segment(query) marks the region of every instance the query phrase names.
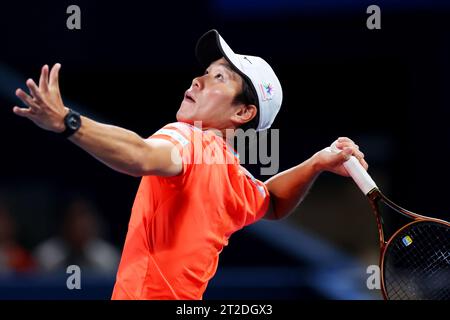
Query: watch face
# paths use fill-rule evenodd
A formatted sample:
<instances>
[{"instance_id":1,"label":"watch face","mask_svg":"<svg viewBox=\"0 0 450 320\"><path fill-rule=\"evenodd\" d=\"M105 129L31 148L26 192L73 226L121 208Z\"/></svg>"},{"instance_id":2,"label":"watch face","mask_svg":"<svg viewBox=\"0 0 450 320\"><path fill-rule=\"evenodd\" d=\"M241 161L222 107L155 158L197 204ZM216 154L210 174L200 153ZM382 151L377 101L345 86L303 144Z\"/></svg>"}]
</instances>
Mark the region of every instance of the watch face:
<instances>
[{"instance_id":1,"label":"watch face","mask_svg":"<svg viewBox=\"0 0 450 320\"><path fill-rule=\"evenodd\" d=\"M74 115L70 115L68 119L67 120L67 125L70 129L75 130L79 127L80 123L80 118L78 116Z\"/></svg>"}]
</instances>

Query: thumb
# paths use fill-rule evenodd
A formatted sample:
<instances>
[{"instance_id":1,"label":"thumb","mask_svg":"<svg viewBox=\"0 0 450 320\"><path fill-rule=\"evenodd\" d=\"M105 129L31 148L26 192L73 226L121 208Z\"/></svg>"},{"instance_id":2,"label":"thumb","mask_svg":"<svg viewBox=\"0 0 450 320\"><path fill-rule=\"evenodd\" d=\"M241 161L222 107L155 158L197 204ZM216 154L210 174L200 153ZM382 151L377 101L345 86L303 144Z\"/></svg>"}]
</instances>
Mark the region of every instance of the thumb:
<instances>
[{"instance_id":1,"label":"thumb","mask_svg":"<svg viewBox=\"0 0 450 320\"><path fill-rule=\"evenodd\" d=\"M21 108L17 106L14 106L13 111L16 115L23 117L29 118L31 114L31 109L29 108Z\"/></svg>"},{"instance_id":2,"label":"thumb","mask_svg":"<svg viewBox=\"0 0 450 320\"><path fill-rule=\"evenodd\" d=\"M344 162L349 160L353 152L354 151L350 148L346 148L338 154L341 158L343 161Z\"/></svg>"}]
</instances>

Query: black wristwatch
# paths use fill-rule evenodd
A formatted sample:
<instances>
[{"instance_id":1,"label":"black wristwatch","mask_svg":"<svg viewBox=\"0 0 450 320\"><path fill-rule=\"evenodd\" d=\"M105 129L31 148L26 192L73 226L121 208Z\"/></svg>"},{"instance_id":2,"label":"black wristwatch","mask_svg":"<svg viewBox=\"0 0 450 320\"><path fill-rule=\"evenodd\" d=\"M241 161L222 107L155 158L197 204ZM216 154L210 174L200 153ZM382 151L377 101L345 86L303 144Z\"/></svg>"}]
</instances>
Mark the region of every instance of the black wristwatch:
<instances>
[{"instance_id":1,"label":"black wristwatch","mask_svg":"<svg viewBox=\"0 0 450 320\"><path fill-rule=\"evenodd\" d=\"M69 111L67 115L66 115L64 119L65 129L61 134L63 137L67 138L74 134L77 130L78 131L81 126L81 117L79 113L71 109L69 109Z\"/></svg>"}]
</instances>

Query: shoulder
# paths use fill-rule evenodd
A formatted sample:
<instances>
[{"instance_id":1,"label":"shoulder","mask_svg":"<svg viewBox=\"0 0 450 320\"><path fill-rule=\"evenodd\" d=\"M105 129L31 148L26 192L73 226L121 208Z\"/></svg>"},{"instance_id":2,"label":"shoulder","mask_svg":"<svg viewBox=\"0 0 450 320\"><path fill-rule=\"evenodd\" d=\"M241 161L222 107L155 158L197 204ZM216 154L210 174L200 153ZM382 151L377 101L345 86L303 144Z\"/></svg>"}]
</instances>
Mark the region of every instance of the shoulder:
<instances>
[{"instance_id":1,"label":"shoulder","mask_svg":"<svg viewBox=\"0 0 450 320\"><path fill-rule=\"evenodd\" d=\"M193 139L193 133L198 131L199 133L203 132L199 129L190 124L182 122L174 122L166 125L155 132L150 138L169 137L182 146L189 144Z\"/></svg>"},{"instance_id":2,"label":"shoulder","mask_svg":"<svg viewBox=\"0 0 450 320\"><path fill-rule=\"evenodd\" d=\"M166 129L167 130L172 130L179 131L185 133L190 133L195 131L202 132L202 130L188 123L182 122L173 122L167 124L156 132Z\"/></svg>"}]
</instances>

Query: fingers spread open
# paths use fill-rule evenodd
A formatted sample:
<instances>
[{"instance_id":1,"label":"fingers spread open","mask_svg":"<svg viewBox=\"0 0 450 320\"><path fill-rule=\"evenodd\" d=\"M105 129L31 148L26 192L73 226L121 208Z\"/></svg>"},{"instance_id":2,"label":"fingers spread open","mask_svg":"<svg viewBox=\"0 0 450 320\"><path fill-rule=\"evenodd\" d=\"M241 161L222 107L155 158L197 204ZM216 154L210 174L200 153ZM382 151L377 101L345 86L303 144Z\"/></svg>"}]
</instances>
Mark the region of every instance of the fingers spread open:
<instances>
[{"instance_id":1,"label":"fingers spread open","mask_svg":"<svg viewBox=\"0 0 450 320\"><path fill-rule=\"evenodd\" d=\"M26 82L27 87L29 88L32 95L35 100L39 103L39 102L43 102L43 99L39 89L35 82L31 79L30 79L26 81Z\"/></svg>"},{"instance_id":2,"label":"fingers spread open","mask_svg":"<svg viewBox=\"0 0 450 320\"><path fill-rule=\"evenodd\" d=\"M48 90L48 78L49 74L48 65L44 65L41 71L39 83L39 89L44 92L47 92Z\"/></svg>"},{"instance_id":3,"label":"fingers spread open","mask_svg":"<svg viewBox=\"0 0 450 320\"><path fill-rule=\"evenodd\" d=\"M35 111L39 110L39 106L34 102L32 97L30 96L25 92L21 89L17 89L16 92L16 96L27 106L32 109L34 109L31 111Z\"/></svg>"},{"instance_id":4,"label":"fingers spread open","mask_svg":"<svg viewBox=\"0 0 450 320\"><path fill-rule=\"evenodd\" d=\"M22 117L31 118L33 114L30 108L21 108L17 106L16 106L13 108L13 112L17 115Z\"/></svg>"},{"instance_id":5,"label":"fingers spread open","mask_svg":"<svg viewBox=\"0 0 450 320\"><path fill-rule=\"evenodd\" d=\"M62 66L58 63L56 63L52 68L50 72L49 79L49 86L52 87L59 88L59 71L61 67Z\"/></svg>"}]
</instances>

